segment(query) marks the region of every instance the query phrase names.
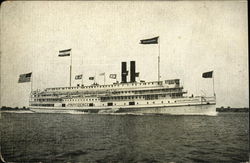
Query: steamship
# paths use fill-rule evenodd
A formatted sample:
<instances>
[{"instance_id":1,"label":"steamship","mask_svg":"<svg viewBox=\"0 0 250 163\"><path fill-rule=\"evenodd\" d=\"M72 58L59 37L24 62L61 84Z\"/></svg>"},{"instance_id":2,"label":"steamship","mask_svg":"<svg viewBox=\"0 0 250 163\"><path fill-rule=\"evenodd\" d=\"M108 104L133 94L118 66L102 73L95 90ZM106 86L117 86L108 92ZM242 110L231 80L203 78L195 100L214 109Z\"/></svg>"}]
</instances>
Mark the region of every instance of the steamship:
<instances>
[{"instance_id":1,"label":"steamship","mask_svg":"<svg viewBox=\"0 0 250 163\"><path fill-rule=\"evenodd\" d=\"M95 83L89 86L79 85L71 87L60 87L48 88L41 90L32 91L30 95L29 105L31 110L35 112L72 113L83 114L87 113L114 114L120 113L121 114L133 113L140 114L163 114L186 115L216 115L216 107L215 109L216 100L215 96L210 97L200 96L187 96L187 91L184 90L179 79L175 79L159 81L152 81L148 82L144 81L136 82L135 61L130 61L130 74L127 70L127 63L122 61L121 68L121 82L117 82L112 84L100 85ZM130 76L130 81L127 81L128 73Z\"/></svg>"}]
</instances>

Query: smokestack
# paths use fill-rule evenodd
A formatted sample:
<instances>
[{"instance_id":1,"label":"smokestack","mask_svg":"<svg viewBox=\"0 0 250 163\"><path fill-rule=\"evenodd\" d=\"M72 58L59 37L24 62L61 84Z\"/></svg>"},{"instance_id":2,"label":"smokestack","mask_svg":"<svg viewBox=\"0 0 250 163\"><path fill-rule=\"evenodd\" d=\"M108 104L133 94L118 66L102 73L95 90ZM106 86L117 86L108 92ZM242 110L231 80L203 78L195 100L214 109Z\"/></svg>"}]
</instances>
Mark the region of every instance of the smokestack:
<instances>
[{"instance_id":1,"label":"smokestack","mask_svg":"<svg viewBox=\"0 0 250 163\"><path fill-rule=\"evenodd\" d=\"M135 66L135 61L130 61L130 82L135 82L136 80L136 68L135 70L136 66L135 68L136 64Z\"/></svg>"},{"instance_id":2,"label":"smokestack","mask_svg":"<svg viewBox=\"0 0 250 163\"><path fill-rule=\"evenodd\" d=\"M128 75L126 62L122 62L122 63L121 67L122 65L121 70L121 83L127 83L127 75Z\"/></svg>"}]
</instances>

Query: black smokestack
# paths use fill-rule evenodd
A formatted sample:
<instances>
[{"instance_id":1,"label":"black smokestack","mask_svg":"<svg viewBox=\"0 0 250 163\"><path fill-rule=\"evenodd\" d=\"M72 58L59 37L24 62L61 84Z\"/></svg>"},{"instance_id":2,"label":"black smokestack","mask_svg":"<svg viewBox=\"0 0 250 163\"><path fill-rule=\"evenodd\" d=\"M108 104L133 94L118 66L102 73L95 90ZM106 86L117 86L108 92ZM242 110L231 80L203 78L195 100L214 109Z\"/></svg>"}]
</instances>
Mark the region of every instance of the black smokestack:
<instances>
[{"instance_id":1,"label":"black smokestack","mask_svg":"<svg viewBox=\"0 0 250 163\"><path fill-rule=\"evenodd\" d=\"M127 83L127 75L128 75L126 62L122 62L121 73L121 80L122 78L121 83Z\"/></svg>"},{"instance_id":2,"label":"black smokestack","mask_svg":"<svg viewBox=\"0 0 250 163\"><path fill-rule=\"evenodd\" d=\"M136 71L135 67L136 69L135 65L135 61L130 61L130 82L135 82L136 80L135 81L136 77Z\"/></svg>"}]
</instances>

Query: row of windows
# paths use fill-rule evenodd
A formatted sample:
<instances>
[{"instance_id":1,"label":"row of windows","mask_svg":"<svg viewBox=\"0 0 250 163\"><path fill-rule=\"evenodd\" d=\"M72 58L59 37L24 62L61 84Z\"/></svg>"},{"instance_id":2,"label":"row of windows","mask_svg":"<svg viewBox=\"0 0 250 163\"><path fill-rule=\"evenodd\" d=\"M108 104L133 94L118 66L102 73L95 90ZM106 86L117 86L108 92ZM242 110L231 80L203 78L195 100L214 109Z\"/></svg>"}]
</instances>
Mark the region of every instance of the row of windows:
<instances>
[{"instance_id":1,"label":"row of windows","mask_svg":"<svg viewBox=\"0 0 250 163\"><path fill-rule=\"evenodd\" d=\"M88 106L95 106L95 104L91 103L80 103L76 104L72 103L67 105L69 107L73 107L73 106L77 107ZM142 103L136 102L137 103L133 102L128 102L130 103L123 103L123 105L135 105L144 104L146 103ZM102 106L111 106L115 105L116 107L117 103L114 103L110 102L106 104L102 104ZM155 101L151 102L147 102L147 104L155 104ZM176 103L176 101L173 102L167 101L167 103ZM164 103L164 101L161 101L161 103Z\"/></svg>"},{"instance_id":2,"label":"row of windows","mask_svg":"<svg viewBox=\"0 0 250 163\"><path fill-rule=\"evenodd\" d=\"M166 95L146 95L142 96L129 96L121 97L123 96L113 97L101 97L102 102L104 100L122 100L126 99L124 100L129 99L144 99L149 100L158 99L160 97L166 97ZM65 101L98 101L98 99L96 98L92 99L65 99ZM181 96L181 94L177 94L177 95L174 96L176 97Z\"/></svg>"},{"instance_id":3,"label":"row of windows","mask_svg":"<svg viewBox=\"0 0 250 163\"><path fill-rule=\"evenodd\" d=\"M166 95L143 95L141 96L126 96L122 97L124 96L108 97L101 97L101 100L116 100L137 99L144 99L149 100L158 99L158 97L166 97ZM65 101L96 101L99 99L95 98L89 98L85 99L65 99ZM62 100L57 98L55 99L34 99L34 101L60 101ZM181 94L172 94L174 95L170 95L170 97L181 97Z\"/></svg>"},{"instance_id":4,"label":"row of windows","mask_svg":"<svg viewBox=\"0 0 250 163\"><path fill-rule=\"evenodd\" d=\"M165 83L168 84L179 84L179 79L176 79L172 80L166 80Z\"/></svg>"},{"instance_id":5,"label":"row of windows","mask_svg":"<svg viewBox=\"0 0 250 163\"><path fill-rule=\"evenodd\" d=\"M130 99L143 99L147 97L147 99L156 99L159 97L155 96L136 96L134 97L102 97L101 100L115 100ZM65 101L96 101L99 99L65 99Z\"/></svg>"},{"instance_id":6,"label":"row of windows","mask_svg":"<svg viewBox=\"0 0 250 163\"><path fill-rule=\"evenodd\" d=\"M60 99L34 99L34 101L63 101Z\"/></svg>"},{"instance_id":7,"label":"row of windows","mask_svg":"<svg viewBox=\"0 0 250 163\"><path fill-rule=\"evenodd\" d=\"M137 94L142 93L150 93L165 92L177 92L182 90L182 88L177 88L171 89L167 88L169 89L161 89L149 90L145 90L131 91L117 91L112 93L115 94L121 94L126 93L124 94L129 93L139 93Z\"/></svg>"},{"instance_id":8,"label":"row of windows","mask_svg":"<svg viewBox=\"0 0 250 163\"><path fill-rule=\"evenodd\" d=\"M93 103L76 103L78 104L70 103L72 104L67 104L68 107L73 107L73 106L77 107L88 106L95 106L95 104ZM54 104L31 104L31 106L41 106L54 107ZM136 105L134 104L138 105L140 104L144 104L146 103L142 103L136 102L137 103L133 102L128 102L130 103L124 103L124 105ZM110 106L117 105L117 103L114 103L110 102L106 104L102 104L102 106ZM153 101L152 102L148 102L145 104L154 104L157 102ZM166 103L176 103L176 101L171 101L173 102L169 101L166 101ZM161 103L164 103L164 101L161 101ZM64 103L63 105L65 105Z\"/></svg>"},{"instance_id":9,"label":"row of windows","mask_svg":"<svg viewBox=\"0 0 250 163\"><path fill-rule=\"evenodd\" d=\"M131 99L141 99L152 100L157 99L162 97L163 98L168 96L166 95L143 95L139 96L124 96L108 97L101 97L101 100L122 100L126 99L124 100ZM169 95L169 97L182 97L182 96L181 92L180 94Z\"/></svg>"},{"instance_id":10,"label":"row of windows","mask_svg":"<svg viewBox=\"0 0 250 163\"><path fill-rule=\"evenodd\" d=\"M180 89L182 88L176 88L178 89L174 89L174 91L169 89L162 89L152 90L148 90L132 91L121 91L113 92L113 94L129 94L133 93L137 94L148 93L156 93L160 91L162 92L165 91L163 92L178 93L183 93L181 92L177 92L182 90ZM50 95L44 95L38 96L40 95L35 95L32 97L39 97L43 96L41 97L46 96L52 96Z\"/></svg>"},{"instance_id":11,"label":"row of windows","mask_svg":"<svg viewBox=\"0 0 250 163\"><path fill-rule=\"evenodd\" d=\"M31 104L31 106L43 106L50 107L54 107L54 104Z\"/></svg>"},{"instance_id":12,"label":"row of windows","mask_svg":"<svg viewBox=\"0 0 250 163\"><path fill-rule=\"evenodd\" d=\"M164 95L159 96L157 95L143 95L141 96L126 96L122 97L124 96L112 97L102 97L101 100L121 100L126 99L124 100L129 99L158 99L158 97L167 97Z\"/></svg>"},{"instance_id":13,"label":"row of windows","mask_svg":"<svg viewBox=\"0 0 250 163\"><path fill-rule=\"evenodd\" d=\"M162 83L160 80L159 82L155 82L139 83L129 83L123 84L125 83L121 84L107 85L91 86L83 86L80 88L102 88L113 87L126 86L124 85L128 86L132 86L143 85L151 85L158 84L162 84ZM79 87L65 87L63 88L49 88L46 90L59 90L63 89L61 90L68 89L79 89Z\"/></svg>"},{"instance_id":14,"label":"row of windows","mask_svg":"<svg viewBox=\"0 0 250 163\"><path fill-rule=\"evenodd\" d=\"M92 103L85 103L75 104L74 103L66 105L69 107L77 107L90 106L96 106Z\"/></svg>"},{"instance_id":15,"label":"row of windows","mask_svg":"<svg viewBox=\"0 0 250 163\"><path fill-rule=\"evenodd\" d=\"M97 101L99 99L65 99L65 101Z\"/></svg>"}]
</instances>

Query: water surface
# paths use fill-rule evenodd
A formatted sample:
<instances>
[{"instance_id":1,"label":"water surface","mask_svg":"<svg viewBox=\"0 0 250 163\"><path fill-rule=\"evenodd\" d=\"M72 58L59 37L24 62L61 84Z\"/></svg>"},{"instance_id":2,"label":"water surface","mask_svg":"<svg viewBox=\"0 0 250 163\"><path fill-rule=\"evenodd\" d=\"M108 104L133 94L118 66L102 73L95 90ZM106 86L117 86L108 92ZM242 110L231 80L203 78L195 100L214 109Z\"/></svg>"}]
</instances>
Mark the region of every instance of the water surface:
<instances>
[{"instance_id":1,"label":"water surface","mask_svg":"<svg viewBox=\"0 0 250 163\"><path fill-rule=\"evenodd\" d=\"M217 116L179 116L157 115L108 115L88 114L84 115L58 114L39 114L35 113L29 114L2 113L0 122L1 136L1 149L3 157L6 161L21 162L46 162L50 163L73 162L94 162L98 163L117 162L139 162L143 163L160 162L239 162L248 161L248 134L249 130L248 121L248 113L221 113Z\"/></svg>"}]
</instances>

